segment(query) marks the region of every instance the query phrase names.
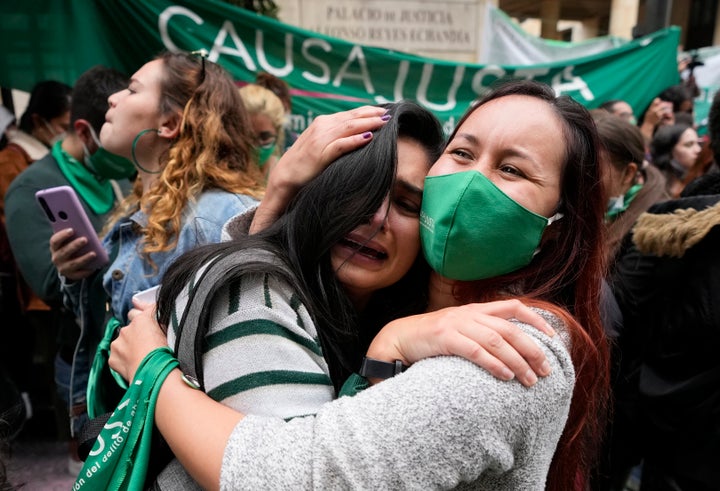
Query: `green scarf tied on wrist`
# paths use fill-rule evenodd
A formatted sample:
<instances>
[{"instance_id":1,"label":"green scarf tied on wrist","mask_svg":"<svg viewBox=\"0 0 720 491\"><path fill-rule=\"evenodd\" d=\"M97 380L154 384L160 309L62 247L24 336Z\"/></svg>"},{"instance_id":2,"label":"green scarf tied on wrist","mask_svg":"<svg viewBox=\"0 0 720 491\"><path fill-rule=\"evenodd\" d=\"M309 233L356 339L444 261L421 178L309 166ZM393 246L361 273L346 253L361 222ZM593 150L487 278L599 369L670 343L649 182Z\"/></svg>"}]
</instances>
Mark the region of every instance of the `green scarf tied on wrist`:
<instances>
[{"instance_id":1,"label":"green scarf tied on wrist","mask_svg":"<svg viewBox=\"0 0 720 491\"><path fill-rule=\"evenodd\" d=\"M150 352L140 364L134 378L122 400L110 417L101 432L73 486L73 490L143 490L150 460L155 408L160 389L169 373L180 364L169 347L161 347Z\"/></svg>"}]
</instances>

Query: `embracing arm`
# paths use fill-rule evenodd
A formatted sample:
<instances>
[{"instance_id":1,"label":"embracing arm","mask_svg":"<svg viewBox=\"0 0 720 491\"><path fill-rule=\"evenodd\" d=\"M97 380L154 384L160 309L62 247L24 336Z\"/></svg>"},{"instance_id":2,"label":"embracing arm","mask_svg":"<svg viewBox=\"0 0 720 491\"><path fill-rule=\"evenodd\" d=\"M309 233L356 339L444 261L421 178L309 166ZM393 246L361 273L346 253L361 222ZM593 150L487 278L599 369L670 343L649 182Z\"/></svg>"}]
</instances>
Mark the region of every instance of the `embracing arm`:
<instances>
[{"instance_id":1,"label":"embracing arm","mask_svg":"<svg viewBox=\"0 0 720 491\"><path fill-rule=\"evenodd\" d=\"M155 412L155 420L158 428L183 466L204 489L219 489L220 473L225 446L233 429L244 415L229 407L215 401L202 392L191 388L182 381L180 371L176 369L167 378L160 391Z\"/></svg>"},{"instance_id":2,"label":"embracing arm","mask_svg":"<svg viewBox=\"0 0 720 491\"><path fill-rule=\"evenodd\" d=\"M315 413L323 404L334 399L334 391L316 334L312 318L288 284L274 276L266 274L245 274L240 281L229 282L217 291L207 309L210 313L202 363L204 388L209 397L236 411L286 419ZM133 339L149 332L159 332L159 328L148 314L153 306L133 301L137 309L130 311L131 324L121 332L111 351L113 362L123 352L125 335L140 327L141 331ZM189 288L184 288L175 302L175 312L170 318L167 343L174 347L179 322L187 306ZM174 464L174 479L180 479L178 472L185 472ZM157 417L162 420L162 407L159 403ZM172 386L172 374L166 383ZM172 408L167 416L173 417Z\"/></svg>"},{"instance_id":3,"label":"embracing arm","mask_svg":"<svg viewBox=\"0 0 720 491\"><path fill-rule=\"evenodd\" d=\"M551 370L543 350L510 319L514 319L534 327L548 336L555 336L555 330L538 312L526 306L518 299L469 304L397 319L389 323L375 336L367 352L368 357L388 362L400 360L405 366L429 357L440 355L451 355L460 356L487 370L492 375L502 380L510 380L516 377L524 385L530 387L538 381L537 376L547 376Z\"/></svg>"},{"instance_id":4,"label":"embracing arm","mask_svg":"<svg viewBox=\"0 0 720 491\"><path fill-rule=\"evenodd\" d=\"M183 383L177 370L170 375L161 390L156 411L156 423L180 461L202 486L212 489L219 487L221 475L226 485L253 488L271 483L299 487L370 486L415 483L437 483L438 487L476 479L489 467L507 466L526 458L543 479L566 417L572 391L573 371L569 356L559 336L550 338L523 324L523 330L538 341L547 356L552 373L529 389L514 381L501 382L471 363L454 358L440 357L417 363L404 374L376 386L353 398L342 398L326 405L315 417L299 418L286 422L282 419L243 415L214 401ZM111 352L111 366L129 378L149 347L163 346L165 338L158 330L138 328L141 324L134 320L128 328L123 329ZM523 443L528 426L534 443L529 447ZM471 469L455 465L461 461L471 463ZM437 459L438 453L451 452L447 459ZM148 310L137 317L151 321ZM447 441L448 430L453 430L451 441ZM411 454L417 462L406 460ZM450 458L457 450L459 458Z\"/></svg>"},{"instance_id":5,"label":"embracing arm","mask_svg":"<svg viewBox=\"0 0 720 491\"><path fill-rule=\"evenodd\" d=\"M218 489L221 462L226 442L234 427L243 415L207 396L204 392L191 388L183 382L181 370L175 369L166 378L159 392L155 410L155 422L176 456L202 487L206 489ZM116 340L112 343L109 361L109 365L127 380L132 380L141 361L152 349L167 346L167 338L154 321L155 311L151 306L142 310L132 309L128 316L130 323L120 331ZM140 304L134 302L135 307L142 308Z\"/></svg>"},{"instance_id":6,"label":"embracing arm","mask_svg":"<svg viewBox=\"0 0 720 491\"><path fill-rule=\"evenodd\" d=\"M541 489L569 410L574 374L568 352L558 337L550 339L527 326L521 328L540 343L552 367L552 374L528 389L516 381L502 382L467 361L452 357L438 357L418 362L403 374L379 384L352 398L344 397L324 406L315 417L301 418L289 422L249 415L237 425L228 441L221 473L221 487L251 489L269 485L298 489L361 489L452 488L462 483L481 482L486 489Z\"/></svg>"}]
</instances>

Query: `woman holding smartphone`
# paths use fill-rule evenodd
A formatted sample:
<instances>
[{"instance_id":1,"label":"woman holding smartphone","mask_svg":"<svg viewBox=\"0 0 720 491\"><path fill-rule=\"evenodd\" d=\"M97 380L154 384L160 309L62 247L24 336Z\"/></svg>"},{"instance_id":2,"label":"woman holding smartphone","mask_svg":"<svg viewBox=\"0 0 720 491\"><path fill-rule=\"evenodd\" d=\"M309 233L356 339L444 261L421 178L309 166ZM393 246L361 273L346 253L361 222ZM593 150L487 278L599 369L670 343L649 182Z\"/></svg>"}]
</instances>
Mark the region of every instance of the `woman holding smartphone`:
<instances>
[{"instance_id":1,"label":"woman holding smartphone","mask_svg":"<svg viewBox=\"0 0 720 491\"><path fill-rule=\"evenodd\" d=\"M255 205L263 192L263 177L254 162L249 120L232 79L221 67L197 56L180 53L166 53L141 67L132 77L128 88L111 95L105 123L100 132L101 145L108 151L132 160L139 173L132 192L106 224L103 244L110 258L110 264L103 270L96 271L86 267L94 259L95 253L77 254L87 241L67 229L54 234L50 241L53 262L64 279L64 293L79 314L87 318L89 296L106 296L114 322L106 327L103 339L108 345L116 326L126 325L133 294L158 285L170 263L181 254L200 245L219 241L222 225L231 217ZM96 416L101 410L88 399L90 417ZM94 319L93 323L100 331L105 319ZM92 280L102 274L102 289Z\"/></svg>"}]
</instances>

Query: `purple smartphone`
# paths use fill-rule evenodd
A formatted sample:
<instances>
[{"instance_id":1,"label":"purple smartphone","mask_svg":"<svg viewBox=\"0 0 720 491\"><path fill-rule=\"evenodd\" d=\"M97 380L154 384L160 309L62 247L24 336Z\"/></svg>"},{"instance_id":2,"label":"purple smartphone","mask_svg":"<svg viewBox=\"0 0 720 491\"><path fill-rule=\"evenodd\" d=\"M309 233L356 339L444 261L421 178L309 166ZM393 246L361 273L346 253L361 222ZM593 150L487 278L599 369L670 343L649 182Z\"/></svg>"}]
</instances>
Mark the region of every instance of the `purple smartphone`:
<instances>
[{"instance_id":1,"label":"purple smartphone","mask_svg":"<svg viewBox=\"0 0 720 491\"><path fill-rule=\"evenodd\" d=\"M43 210L51 224L53 231L57 232L67 228L73 228L76 237L86 237L88 242L77 254L79 256L92 251L96 254L95 259L87 266L92 269L98 269L108 263L108 255L101 243L74 190L68 186L60 186L37 191L35 196L40 206Z\"/></svg>"}]
</instances>

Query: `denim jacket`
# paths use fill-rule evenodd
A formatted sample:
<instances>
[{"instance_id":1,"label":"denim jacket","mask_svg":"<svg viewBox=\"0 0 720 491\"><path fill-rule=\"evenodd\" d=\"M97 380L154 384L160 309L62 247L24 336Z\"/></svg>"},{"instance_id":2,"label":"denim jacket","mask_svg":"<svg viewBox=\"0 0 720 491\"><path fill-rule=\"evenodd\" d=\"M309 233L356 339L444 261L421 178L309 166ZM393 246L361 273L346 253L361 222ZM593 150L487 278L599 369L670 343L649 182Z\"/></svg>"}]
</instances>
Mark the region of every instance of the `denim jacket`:
<instances>
[{"instance_id":1,"label":"denim jacket","mask_svg":"<svg viewBox=\"0 0 720 491\"><path fill-rule=\"evenodd\" d=\"M123 325L127 323L127 313L132 307L132 296L136 293L160 284L163 276L170 264L182 254L200 245L220 242L223 225L230 218L255 206L257 202L254 198L244 195L230 193L220 190L210 190L202 193L195 202L189 202L183 211L183 221L175 247L167 251L150 254L155 267L149 263L139 249L142 238L137 229L147 224L147 217L141 210L128 217L119 220L105 237L103 244L113 260L104 271L102 281L106 297L109 302L110 314L120 320ZM72 304L77 315L89 316L88 293L93 277L80 282L63 285L66 302Z\"/></svg>"}]
</instances>

